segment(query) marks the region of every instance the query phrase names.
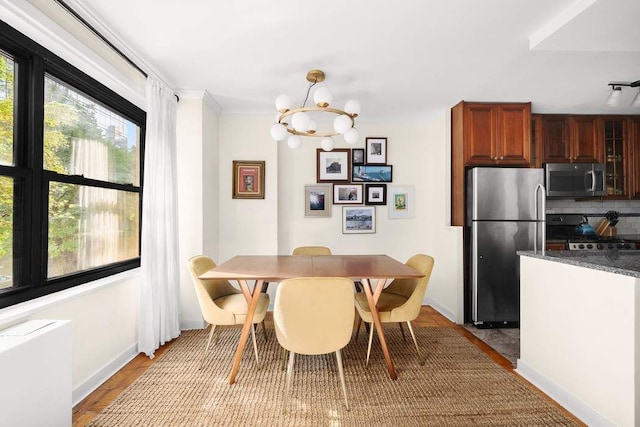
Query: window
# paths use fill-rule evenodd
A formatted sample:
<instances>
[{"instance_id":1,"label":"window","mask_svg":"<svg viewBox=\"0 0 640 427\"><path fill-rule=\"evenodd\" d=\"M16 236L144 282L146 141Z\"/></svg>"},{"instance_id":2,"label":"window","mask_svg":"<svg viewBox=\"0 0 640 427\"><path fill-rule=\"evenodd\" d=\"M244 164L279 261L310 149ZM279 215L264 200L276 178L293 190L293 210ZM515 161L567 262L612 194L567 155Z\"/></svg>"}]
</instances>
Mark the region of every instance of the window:
<instances>
[{"instance_id":1,"label":"window","mask_svg":"<svg viewBox=\"0 0 640 427\"><path fill-rule=\"evenodd\" d=\"M145 113L112 91L0 21L0 308L140 266L140 225Z\"/></svg>"}]
</instances>

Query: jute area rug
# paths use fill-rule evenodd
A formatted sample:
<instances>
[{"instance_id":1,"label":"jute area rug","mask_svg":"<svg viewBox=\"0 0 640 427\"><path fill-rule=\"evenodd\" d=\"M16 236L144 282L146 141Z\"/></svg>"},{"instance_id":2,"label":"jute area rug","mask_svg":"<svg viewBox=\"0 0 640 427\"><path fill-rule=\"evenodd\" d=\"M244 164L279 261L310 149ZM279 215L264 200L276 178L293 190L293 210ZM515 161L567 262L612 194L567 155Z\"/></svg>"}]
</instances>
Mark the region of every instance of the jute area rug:
<instances>
[{"instance_id":1,"label":"jute area rug","mask_svg":"<svg viewBox=\"0 0 640 427\"><path fill-rule=\"evenodd\" d=\"M474 426L528 426L575 425L563 413L542 397L523 380L498 365L471 343L452 329L440 327L416 328L417 339L426 356L426 363L421 367L410 337L404 343L398 327L386 327L386 336L398 375L396 382L389 378L383 356L375 337L370 365L365 369L366 339L361 332L358 342L353 339L343 351L345 378L351 411L347 411L344 405L334 354L318 356L297 356L287 414L281 414L286 372L282 366L282 351L272 329L268 330L269 341L265 342L261 331L257 336L261 367L257 367L249 340L235 384L228 385L228 376L240 330L234 327L223 330L218 344L211 350L201 371L198 367L208 330L185 331L168 350L141 376L92 421L92 426L326 426L422 426L437 425Z\"/></svg>"}]
</instances>

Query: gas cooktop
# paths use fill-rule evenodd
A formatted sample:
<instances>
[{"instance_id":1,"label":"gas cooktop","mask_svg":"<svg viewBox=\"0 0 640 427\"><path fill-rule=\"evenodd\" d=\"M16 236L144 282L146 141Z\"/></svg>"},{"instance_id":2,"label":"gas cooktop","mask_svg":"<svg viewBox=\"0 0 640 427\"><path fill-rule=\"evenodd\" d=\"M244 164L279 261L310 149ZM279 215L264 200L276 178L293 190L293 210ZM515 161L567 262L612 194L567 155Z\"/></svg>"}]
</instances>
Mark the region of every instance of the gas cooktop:
<instances>
[{"instance_id":1,"label":"gas cooktop","mask_svg":"<svg viewBox=\"0 0 640 427\"><path fill-rule=\"evenodd\" d=\"M568 239L568 246L569 250L602 250L600 251L609 250L635 250L636 246L635 242L627 242L623 239L615 237L602 236L592 235L588 236L578 236Z\"/></svg>"}]
</instances>

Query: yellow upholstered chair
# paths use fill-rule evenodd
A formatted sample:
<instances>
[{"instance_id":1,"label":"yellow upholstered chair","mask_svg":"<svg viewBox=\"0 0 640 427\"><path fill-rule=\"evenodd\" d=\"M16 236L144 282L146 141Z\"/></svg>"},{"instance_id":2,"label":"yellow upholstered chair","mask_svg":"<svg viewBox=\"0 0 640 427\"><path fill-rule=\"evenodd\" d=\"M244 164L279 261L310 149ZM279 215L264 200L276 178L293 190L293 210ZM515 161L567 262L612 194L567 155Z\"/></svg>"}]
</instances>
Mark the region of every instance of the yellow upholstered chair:
<instances>
[{"instance_id":1,"label":"yellow upholstered chair","mask_svg":"<svg viewBox=\"0 0 640 427\"><path fill-rule=\"evenodd\" d=\"M342 361L341 350L347 345L352 335L354 318L354 301L353 282L346 278L324 278L304 278L286 279L279 284L276 292L273 317L276 335L279 343L290 354L287 368L285 394L283 401L283 413L286 410L295 358L295 354L316 355L335 352L340 379L346 407L349 411Z\"/></svg>"},{"instance_id":2,"label":"yellow upholstered chair","mask_svg":"<svg viewBox=\"0 0 640 427\"><path fill-rule=\"evenodd\" d=\"M323 255L332 255L331 251L328 247L320 246L303 246L293 249L292 255L312 256Z\"/></svg>"},{"instance_id":3,"label":"yellow upholstered chair","mask_svg":"<svg viewBox=\"0 0 640 427\"><path fill-rule=\"evenodd\" d=\"M202 358L199 369L203 366L216 326L224 326L244 324L248 308L248 304L242 292L226 280L200 279L200 275L217 266L209 257L200 255L193 257L188 261L190 271L203 317L205 321L211 324L211 330ZM252 320L254 324L263 323L263 329L266 338L266 332L263 322L269 305L269 294L260 294L258 304ZM256 361L259 365L258 354L254 326L251 330Z\"/></svg>"},{"instance_id":4,"label":"yellow upholstered chair","mask_svg":"<svg viewBox=\"0 0 640 427\"><path fill-rule=\"evenodd\" d=\"M424 360L419 349L411 323L419 314L435 260L430 256L422 254L413 255L405 264L424 274L422 278L401 278L395 279L382 291L377 303L380 319L382 323L400 322L406 322L413 339L421 364L424 364ZM361 320L371 324L373 319L365 293L356 293L355 298L355 305ZM368 366L374 328L372 324L369 328L369 338L366 363ZM359 330L361 321L359 319L357 333Z\"/></svg>"}]
</instances>

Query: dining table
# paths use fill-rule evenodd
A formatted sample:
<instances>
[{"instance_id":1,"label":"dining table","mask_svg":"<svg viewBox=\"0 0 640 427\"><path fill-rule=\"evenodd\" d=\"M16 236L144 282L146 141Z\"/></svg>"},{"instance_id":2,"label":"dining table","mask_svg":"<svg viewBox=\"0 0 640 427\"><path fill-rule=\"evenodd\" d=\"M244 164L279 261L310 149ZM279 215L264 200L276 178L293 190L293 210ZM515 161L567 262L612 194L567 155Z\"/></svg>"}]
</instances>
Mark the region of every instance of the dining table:
<instances>
[{"instance_id":1,"label":"dining table","mask_svg":"<svg viewBox=\"0 0 640 427\"><path fill-rule=\"evenodd\" d=\"M387 255L324 255L320 256L266 255L238 255L199 276L202 279L223 279L236 281L248 303L248 310L237 346L229 379L229 384L234 384L238 373L242 356L252 324L260 293L265 283L272 283L291 278L306 277L344 277L360 281L367 298L373 321L383 353L390 378L394 381L397 377L385 338L376 304L387 280L397 278L419 278L425 275ZM254 281L253 290L249 285L248 281Z\"/></svg>"}]
</instances>

